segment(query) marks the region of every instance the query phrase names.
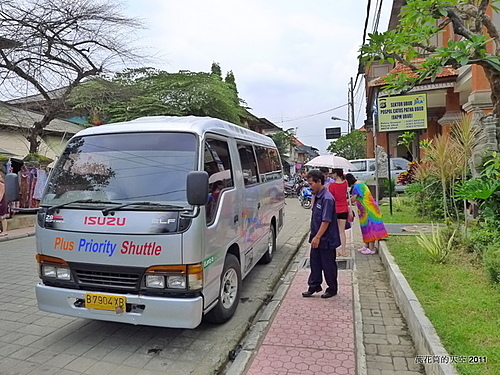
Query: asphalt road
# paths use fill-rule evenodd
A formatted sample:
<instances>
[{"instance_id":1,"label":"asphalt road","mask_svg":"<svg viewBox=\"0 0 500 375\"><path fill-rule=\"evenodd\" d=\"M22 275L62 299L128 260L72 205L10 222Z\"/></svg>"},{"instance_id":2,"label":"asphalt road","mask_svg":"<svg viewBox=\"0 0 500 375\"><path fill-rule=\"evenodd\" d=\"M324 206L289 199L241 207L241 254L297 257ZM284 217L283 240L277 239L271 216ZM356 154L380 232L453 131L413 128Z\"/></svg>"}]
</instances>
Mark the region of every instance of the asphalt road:
<instances>
[{"instance_id":1,"label":"asphalt road","mask_svg":"<svg viewBox=\"0 0 500 375\"><path fill-rule=\"evenodd\" d=\"M33 287L38 281L35 257L35 237L25 238L0 243L0 374L114 374L118 375L139 374L194 374L199 375L216 374L227 362L228 352L236 346L247 330L256 314L270 297L308 230L310 211L300 207L296 199L288 198L286 209L285 226L278 238L276 255L269 265L257 265L249 276L244 280L240 304L235 316L225 325L212 325L204 323L194 330L172 329L144 326L138 326L68 317L38 311Z\"/></svg>"}]
</instances>

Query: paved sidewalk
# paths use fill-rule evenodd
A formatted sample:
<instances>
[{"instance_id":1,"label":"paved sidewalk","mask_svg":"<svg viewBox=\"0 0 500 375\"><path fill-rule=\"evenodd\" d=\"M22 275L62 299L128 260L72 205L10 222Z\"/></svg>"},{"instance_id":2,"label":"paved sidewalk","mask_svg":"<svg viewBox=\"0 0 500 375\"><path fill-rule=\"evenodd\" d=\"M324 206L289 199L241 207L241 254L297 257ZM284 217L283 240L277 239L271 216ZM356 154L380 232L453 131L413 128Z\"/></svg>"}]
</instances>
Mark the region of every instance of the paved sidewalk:
<instances>
[{"instance_id":1,"label":"paved sidewalk","mask_svg":"<svg viewBox=\"0 0 500 375\"><path fill-rule=\"evenodd\" d=\"M35 234L35 228L33 227L26 227L28 228L13 229L8 231L8 232L7 236L1 236L0 238L0 242L11 240L12 240L25 237L32 236Z\"/></svg>"},{"instance_id":2,"label":"paved sidewalk","mask_svg":"<svg viewBox=\"0 0 500 375\"><path fill-rule=\"evenodd\" d=\"M247 375L270 374L356 374L356 364L363 363L358 370L367 375L416 375L425 373L423 367L415 363L416 352L405 322L391 293L386 271L378 255L370 256L358 254L356 250L362 243L359 225L355 224L348 238L350 251L356 262L355 276L352 271L339 271L339 295L323 301L318 294L311 298L303 298L300 293L307 289L308 268L298 269L281 304L248 370ZM299 257L308 257L308 245L302 247ZM362 319L362 325L354 326L355 308L357 304L356 324ZM355 337L362 338L362 342L356 342ZM357 288L352 279L357 279ZM353 301L354 296L358 297L359 301Z\"/></svg>"},{"instance_id":3,"label":"paved sidewalk","mask_svg":"<svg viewBox=\"0 0 500 375\"><path fill-rule=\"evenodd\" d=\"M366 355L367 375L416 375L425 373L423 367L415 362L416 351L405 321L396 303L391 291L386 270L381 261L379 255L368 256L356 253L356 264L358 277L360 302L362 311L364 344Z\"/></svg>"},{"instance_id":4,"label":"paved sidewalk","mask_svg":"<svg viewBox=\"0 0 500 375\"><path fill-rule=\"evenodd\" d=\"M339 271L339 295L329 299L320 299L321 292L309 298L302 297L301 293L307 289L307 280L309 273L309 268L300 268L297 272L285 297L247 373L248 375L269 374L299 374L308 375L337 374L355 374L355 360L353 297L352 271ZM308 257L309 246L302 247L299 257Z\"/></svg>"}]
</instances>

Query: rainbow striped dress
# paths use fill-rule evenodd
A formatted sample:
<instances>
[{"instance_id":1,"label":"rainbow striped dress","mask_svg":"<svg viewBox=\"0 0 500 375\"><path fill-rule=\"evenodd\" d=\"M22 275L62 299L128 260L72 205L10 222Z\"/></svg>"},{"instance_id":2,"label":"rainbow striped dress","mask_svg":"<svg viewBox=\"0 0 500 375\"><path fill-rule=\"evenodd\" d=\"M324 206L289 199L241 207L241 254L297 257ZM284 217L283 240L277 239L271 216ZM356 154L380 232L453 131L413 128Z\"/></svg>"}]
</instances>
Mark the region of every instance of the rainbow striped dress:
<instances>
[{"instance_id":1,"label":"rainbow striped dress","mask_svg":"<svg viewBox=\"0 0 500 375\"><path fill-rule=\"evenodd\" d=\"M387 231L382 220L382 216L379 208L367 185L363 183L358 182L354 184L351 193L353 195L357 195L356 200L357 208L358 206L359 219L363 240L366 243L377 241L388 236Z\"/></svg>"}]
</instances>

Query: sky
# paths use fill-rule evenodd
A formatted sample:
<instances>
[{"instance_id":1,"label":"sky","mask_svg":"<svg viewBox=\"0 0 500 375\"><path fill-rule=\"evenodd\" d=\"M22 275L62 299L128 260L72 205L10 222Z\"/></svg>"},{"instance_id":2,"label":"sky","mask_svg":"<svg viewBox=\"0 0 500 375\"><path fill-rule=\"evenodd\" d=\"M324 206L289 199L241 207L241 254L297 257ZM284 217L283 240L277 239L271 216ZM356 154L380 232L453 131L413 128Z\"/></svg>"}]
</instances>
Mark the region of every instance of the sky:
<instances>
[{"instance_id":1,"label":"sky","mask_svg":"<svg viewBox=\"0 0 500 375\"><path fill-rule=\"evenodd\" d=\"M332 115L347 120L347 88L350 77L356 77L358 48L361 44L366 12L366 0L125 0L124 14L142 19L145 25L144 29L137 32L137 46L151 58L147 64L173 73L180 70L209 71L213 61L221 65L223 76L230 70L234 72L240 97L246 101L254 115L266 118L284 129L294 128L299 140L325 153L330 141L325 139L325 128L341 126L346 132L348 123L341 121L331 121ZM361 127L364 119L364 107L363 84L359 81L355 101L356 128ZM382 5L379 31L386 30L392 2L387 0ZM378 1L373 0L368 32L373 29L374 8ZM328 110L342 106L332 111Z\"/></svg>"}]
</instances>

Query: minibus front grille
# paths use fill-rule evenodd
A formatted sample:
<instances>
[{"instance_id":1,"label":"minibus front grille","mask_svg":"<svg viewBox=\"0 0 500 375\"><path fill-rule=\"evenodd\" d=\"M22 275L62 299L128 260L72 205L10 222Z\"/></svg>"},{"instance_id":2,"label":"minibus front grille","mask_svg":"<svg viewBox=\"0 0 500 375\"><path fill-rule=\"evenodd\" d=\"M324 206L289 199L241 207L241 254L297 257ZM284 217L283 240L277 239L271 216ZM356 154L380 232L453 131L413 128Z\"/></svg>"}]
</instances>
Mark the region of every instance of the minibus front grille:
<instances>
[{"instance_id":1,"label":"minibus front grille","mask_svg":"<svg viewBox=\"0 0 500 375\"><path fill-rule=\"evenodd\" d=\"M136 274L119 273L109 272L83 271L81 270L75 270L80 284L83 285L87 285L109 287L117 288L136 289L139 281L140 275Z\"/></svg>"},{"instance_id":2,"label":"minibus front grille","mask_svg":"<svg viewBox=\"0 0 500 375\"><path fill-rule=\"evenodd\" d=\"M107 266L99 265L76 263L72 263L70 266L77 282L79 286L93 290L112 291L117 291L121 290L126 291L139 290L142 276L144 272L144 268L134 267L115 266L111 267Z\"/></svg>"}]
</instances>

